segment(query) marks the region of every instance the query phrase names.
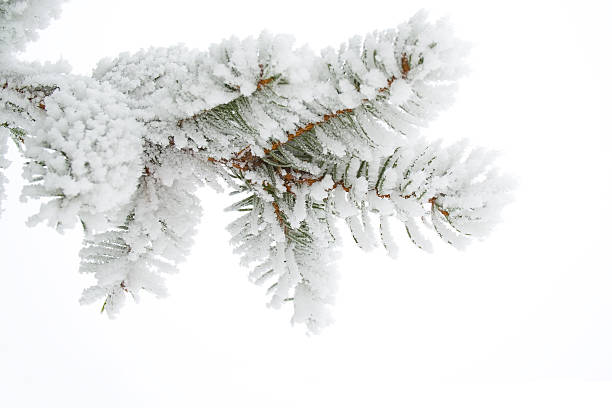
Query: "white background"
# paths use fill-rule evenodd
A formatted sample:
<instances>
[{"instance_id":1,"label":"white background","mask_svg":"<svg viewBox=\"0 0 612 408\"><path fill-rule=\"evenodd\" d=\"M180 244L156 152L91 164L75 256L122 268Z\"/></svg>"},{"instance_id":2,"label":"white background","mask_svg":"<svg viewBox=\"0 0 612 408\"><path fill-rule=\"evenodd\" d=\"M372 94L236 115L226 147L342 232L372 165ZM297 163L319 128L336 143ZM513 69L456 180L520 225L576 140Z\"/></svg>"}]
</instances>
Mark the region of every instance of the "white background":
<instances>
[{"instance_id":1,"label":"white background","mask_svg":"<svg viewBox=\"0 0 612 408\"><path fill-rule=\"evenodd\" d=\"M116 321L98 313L101 305L82 307L77 302L81 290L92 282L91 277L77 275L80 231L60 235L45 227L27 228L24 220L35 211L36 203L19 203L20 163L13 149L8 200L0 224L0 407L612 407L612 270L611 247L612 149L610 124L612 1L523 1L501 2L447 1L231 1L225 2L171 1L72 0L65 6L62 18L41 34L40 42L31 45L23 58L41 60L67 59L78 73L88 74L99 58L154 45L164 46L182 42L201 49L226 37L256 35L263 29L295 35L298 45L308 43L313 49L336 45L353 35L395 26L425 7L433 19L448 14L459 36L475 44L468 60L473 72L463 80L455 104L425 131L431 138L461 139L502 152L498 165L518 181L514 202L504 212L504 221L489 238L461 253L438 242L434 255L422 253L401 236L402 253L398 260L388 259L382 250L362 254L347 237L339 265L342 275L335 311L336 323L320 336L305 336L303 327L290 327L290 310L267 310L263 289L249 283L230 247L224 226L236 215L221 211L231 199L203 189L205 213L192 254L179 275L169 277L170 298L159 300L146 296L139 305L129 304Z\"/></svg>"}]
</instances>

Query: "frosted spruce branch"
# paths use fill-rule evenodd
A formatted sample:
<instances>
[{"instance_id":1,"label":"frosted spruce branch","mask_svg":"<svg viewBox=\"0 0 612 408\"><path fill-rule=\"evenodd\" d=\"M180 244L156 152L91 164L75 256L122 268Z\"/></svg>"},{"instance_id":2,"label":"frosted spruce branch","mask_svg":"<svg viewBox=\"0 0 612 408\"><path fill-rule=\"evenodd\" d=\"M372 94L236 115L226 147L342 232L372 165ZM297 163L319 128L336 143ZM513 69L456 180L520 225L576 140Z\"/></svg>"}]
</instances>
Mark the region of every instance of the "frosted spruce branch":
<instances>
[{"instance_id":1,"label":"frosted spruce branch","mask_svg":"<svg viewBox=\"0 0 612 408\"><path fill-rule=\"evenodd\" d=\"M454 38L447 22L429 23L422 12L398 27L354 38L336 50L329 48L317 55L306 47L295 48L291 37L266 34L241 40L232 37L201 52L181 46L143 50L100 61L91 78L71 74L65 63L43 65L19 62L13 54L36 36L35 23L45 24L58 13L59 0L1 1L0 6L0 169L6 168L7 139L14 139L26 159L23 198L41 200L40 210L30 222L44 222L60 230L81 224L85 232L80 272L92 274L96 282L83 293L82 302L100 302L103 311L114 317L129 296L137 300L142 290L164 297L164 274L176 272L189 253L202 210L195 193L204 184L221 191L228 187L241 198L228 209L241 214L228 228L242 264L251 266L251 281L267 285L270 306L293 305L293 323L303 323L314 333L332 322L329 306L333 303L337 282L338 220L344 220L357 244L366 251L381 242L392 257L400 250L391 237L391 222L401 222L410 240L425 251L433 249L428 238L436 236L458 248L489 233L508 199L509 182L492 167L493 154L460 143L448 146L425 140L418 131L451 102L457 79L464 73L465 45ZM0 173L0 197L4 179Z\"/></svg>"}]
</instances>

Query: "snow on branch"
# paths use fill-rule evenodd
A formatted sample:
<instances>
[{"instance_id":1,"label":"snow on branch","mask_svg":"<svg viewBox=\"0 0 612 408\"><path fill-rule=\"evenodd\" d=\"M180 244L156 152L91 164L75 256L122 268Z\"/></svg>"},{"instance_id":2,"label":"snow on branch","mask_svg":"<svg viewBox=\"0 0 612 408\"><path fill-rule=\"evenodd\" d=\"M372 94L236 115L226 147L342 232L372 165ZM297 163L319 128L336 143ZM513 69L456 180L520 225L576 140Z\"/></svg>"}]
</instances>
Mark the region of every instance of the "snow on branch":
<instances>
[{"instance_id":1,"label":"snow on branch","mask_svg":"<svg viewBox=\"0 0 612 408\"><path fill-rule=\"evenodd\" d=\"M41 211L31 219L61 229L82 224L85 233L80 272L92 274L96 282L83 293L82 303L99 301L109 316L115 316L128 297L138 298L143 289L157 296L165 296L164 274L176 271L190 250L202 210L194 192L205 183L220 191L229 188L243 197L228 209L242 212L228 228L243 265L252 267L250 278L255 283L268 285L269 306L293 305L293 323L303 323L313 333L332 323L330 310L337 284L338 220L344 220L358 245L366 251L381 242L392 257L401 250L391 236L393 219L401 223L413 243L426 251L434 248L428 238L437 236L459 249L489 233L509 199L510 182L495 169L492 154L461 143L449 146L426 141L418 132L451 102L458 80L465 72L466 45L456 39L446 21L430 23L423 12L396 28L355 37L337 49L327 48L318 54L305 47L295 48L292 37L263 34L241 40L232 38L201 51L179 46L144 50L100 61L91 78L71 74L65 64L24 64L13 56L55 14L60 1L1 1L0 62L0 169L6 168L6 145L9 137L17 143L26 159L24 197L41 201ZM4 179L0 173L0 199Z\"/></svg>"}]
</instances>

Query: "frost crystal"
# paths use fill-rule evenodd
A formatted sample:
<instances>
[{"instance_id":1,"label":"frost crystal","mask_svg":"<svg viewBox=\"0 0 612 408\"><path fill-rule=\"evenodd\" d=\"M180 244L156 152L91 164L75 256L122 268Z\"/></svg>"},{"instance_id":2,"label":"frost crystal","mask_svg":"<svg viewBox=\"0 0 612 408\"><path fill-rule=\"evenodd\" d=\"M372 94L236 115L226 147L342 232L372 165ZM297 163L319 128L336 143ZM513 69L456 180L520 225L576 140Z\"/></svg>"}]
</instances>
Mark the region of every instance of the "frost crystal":
<instances>
[{"instance_id":1,"label":"frost crystal","mask_svg":"<svg viewBox=\"0 0 612 408\"><path fill-rule=\"evenodd\" d=\"M26 157L24 198L41 199L41 210L31 221L44 221L59 229L82 225L85 233L80 272L93 274L97 282L83 293L82 303L100 301L108 315L115 316L128 296L137 299L142 290L165 296L164 274L176 271L189 252L202 210L194 192L204 183L220 191L226 186L241 198L228 209L242 212L227 228L242 264L251 266L250 280L267 286L270 307L293 304L293 323L303 323L314 333L329 325L337 280L338 220L344 220L358 245L366 251L381 242L392 257L401 251L392 236L392 222L401 222L411 242L427 251L433 249L429 239L436 236L459 248L488 234L508 200L509 182L491 166L494 156L484 150L468 148L464 142L443 148L440 142L427 142L418 131L451 102L457 79L464 73L465 46L453 36L447 22L430 23L422 12L400 27L353 38L336 50L328 48L318 55L306 48L295 49L292 38L263 33L256 38L226 40L202 52L181 46L149 49L100 61L91 78L72 75L64 64L24 64L13 57L57 12L58 1L5 1L0 1L0 169L6 168L6 141L12 137ZM0 198L4 180L0 172Z\"/></svg>"},{"instance_id":2,"label":"frost crystal","mask_svg":"<svg viewBox=\"0 0 612 408\"><path fill-rule=\"evenodd\" d=\"M63 79L57 90L44 99L44 114L32 125L31 136L25 140L25 156L28 160L23 174L30 183L24 189L23 196L29 198L50 198L41 205L40 213L30 219L33 223L45 219L51 225L59 228L72 227L79 218L86 229L99 230L109 227L107 222L117 208L127 203L135 191L142 168L141 158L142 152L141 144L144 131L143 126L133 118L133 114L127 106L123 95L106 84L100 84L92 79L71 76Z\"/></svg>"},{"instance_id":3,"label":"frost crystal","mask_svg":"<svg viewBox=\"0 0 612 408\"><path fill-rule=\"evenodd\" d=\"M27 42L37 39L38 37L36 30L44 28L49 24L52 19L59 16L60 6L65 0L0 0L0 54L5 53L11 53L17 50L23 50Z\"/></svg>"}]
</instances>

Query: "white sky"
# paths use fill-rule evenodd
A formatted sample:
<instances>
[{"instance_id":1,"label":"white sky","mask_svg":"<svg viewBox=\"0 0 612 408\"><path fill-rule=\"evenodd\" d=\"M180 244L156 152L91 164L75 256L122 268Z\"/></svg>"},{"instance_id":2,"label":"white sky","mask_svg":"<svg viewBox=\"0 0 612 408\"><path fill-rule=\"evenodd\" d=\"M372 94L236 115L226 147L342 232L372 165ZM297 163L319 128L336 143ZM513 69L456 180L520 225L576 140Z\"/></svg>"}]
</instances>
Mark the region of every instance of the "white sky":
<instances>
[{"instance_id":1,"label":"white sky","mask_svg":"<svg viewBox=\"0 0 612 408\"><path fill-rule=\"evenodd\" d=\"M450 1L239 1L212 3L182 0L167 1L71 0L61 17L30 47L25 58L43 60L67 59L78 73L87 74L100 58L149 46L164 46L180 42L203 49L225 37L256 35L263 29L292 35L316 49L338 44L352 35L397 25L424 7L434 17L448 15L461 37L475 44L470 59L471 75L463 81L455 104L426 131L433 138L470 139L472 143L502 151L499 165L519 182L514 202L504 213L504 220L491 237L461 253L438 242L434 255L422 253L401 236L402 253L398 260L388 259L382 250L362 254L347 237L339 265L342 275L335 313L336 323L320 336L305 336L303 328L289 325L290 310L267 310L264 290L249 283L230 247L225 226L235 215L221 211L232 200L209 190L202 190L205 212L196 245L179 275L168 277L171 296L161 301L146 296L139 305L129 304L116 321L98 313L100 306L80 307L77 301L83 288L91 283L91 277L77 275L80 231L60 235L45 227L28 228L23 224L37 205L19 203L20 163L13 150L8 201L0 223L1 286L0 307L0 407L459 407L612 407L612 284L610 250L612 182L612 129L610 125L612 1L522 1L502 2Z\"/></svg>"}]
</instances>

